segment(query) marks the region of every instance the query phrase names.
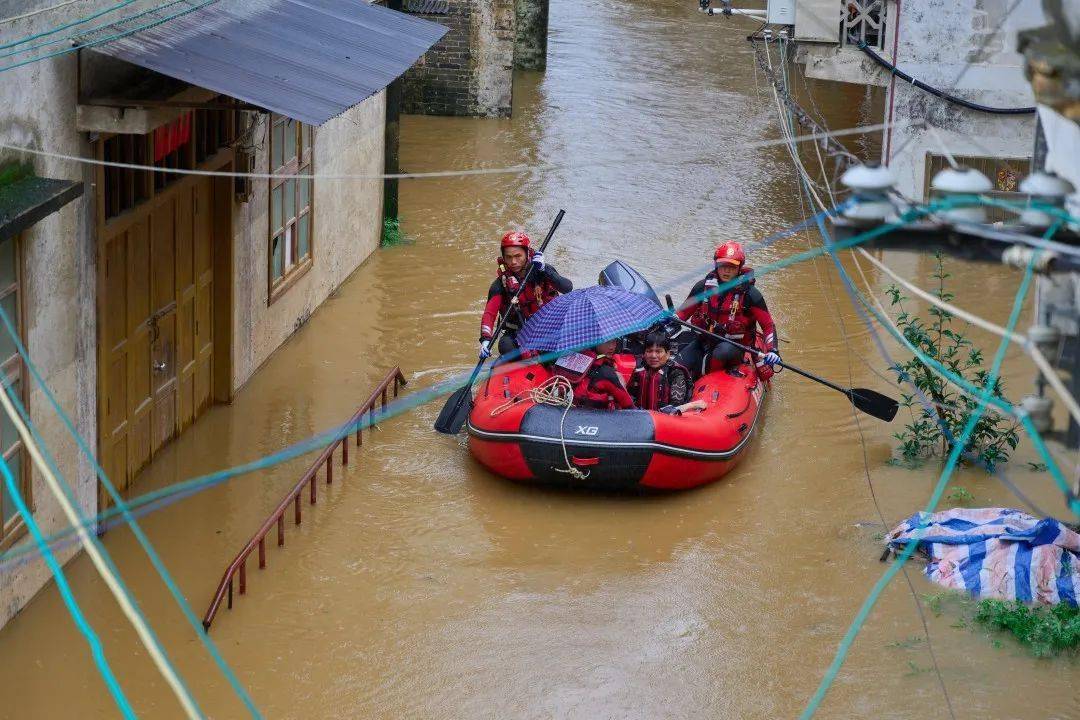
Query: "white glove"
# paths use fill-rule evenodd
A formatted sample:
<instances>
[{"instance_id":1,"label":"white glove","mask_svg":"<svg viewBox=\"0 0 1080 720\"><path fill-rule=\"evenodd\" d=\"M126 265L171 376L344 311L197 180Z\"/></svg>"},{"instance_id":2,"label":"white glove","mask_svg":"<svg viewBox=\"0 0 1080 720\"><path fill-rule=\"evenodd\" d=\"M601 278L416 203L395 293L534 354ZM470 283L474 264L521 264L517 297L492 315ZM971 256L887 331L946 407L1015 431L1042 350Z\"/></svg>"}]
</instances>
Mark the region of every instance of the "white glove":
<instances>
[{"instance_id":1,"label":"white glove","mask_svg":"<svg viewBox=\"0 0 1080 720\"><path fill-rule=\"evenodd\" d=\"M774 366L781 362L781 358L778 353L771 351L764 355L763 360L764 364L770 367Z\"/></svg>"},{"instance_id":2,"label":"white glove","mask_svg":"<svg viewBox=\"0 0 1080 720\"><path fill-rule=\"evenodd\" d=\"M545 259L543 253L538 251L534 253L532 258L532 262L538 272L543 272L545 268Z\"/></svg>"},{"instance_id":3,"label":"white glove","mask_svg":"<svg viewBox=\"0 0 1080 720\"><path fill-rule=\"evenodd\" d=\"M485 360L491 356L490 346L492 341L488 340L482 340L479 345L479 349L478 358L481 360Z\"/></svg>"}]
</instances>

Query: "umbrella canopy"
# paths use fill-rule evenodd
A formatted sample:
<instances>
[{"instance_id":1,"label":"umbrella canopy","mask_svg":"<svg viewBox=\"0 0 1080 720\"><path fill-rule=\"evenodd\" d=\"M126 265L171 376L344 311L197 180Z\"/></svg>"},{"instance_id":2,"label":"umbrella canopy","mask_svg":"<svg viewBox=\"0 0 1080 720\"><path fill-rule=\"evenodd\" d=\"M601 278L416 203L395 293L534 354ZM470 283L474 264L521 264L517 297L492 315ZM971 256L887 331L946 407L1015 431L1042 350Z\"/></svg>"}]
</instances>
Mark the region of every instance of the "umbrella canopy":
<instances>
[{"instance_id":1,"label":"umbrella canopy","mask_svg":"<svg viewBox=\"0 0 1080 720\"><path fill-rule=\"evenodd\" d=\"M526 322L517 335L519 348L540 351L564 351L585 349L607 340L645 329L662 319L664 311L648 297L613 286L595 286L576 290L558 297L546 304Z\"/></svg>"}]
</instances>

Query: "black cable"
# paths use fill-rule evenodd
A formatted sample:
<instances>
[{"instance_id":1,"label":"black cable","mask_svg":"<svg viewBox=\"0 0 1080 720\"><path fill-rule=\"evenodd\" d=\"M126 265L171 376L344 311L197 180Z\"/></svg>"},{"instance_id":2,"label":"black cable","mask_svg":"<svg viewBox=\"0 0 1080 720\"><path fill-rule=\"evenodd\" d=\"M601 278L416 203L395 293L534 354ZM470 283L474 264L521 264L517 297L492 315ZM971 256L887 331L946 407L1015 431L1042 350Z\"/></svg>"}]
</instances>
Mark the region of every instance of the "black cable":
<instances>
[{"instance_id":1,"label":"black cable","mask_svg":"<svg viewBox=\"0 0 1080 720\"><path fill-rule=\"evenodd\" d=\"M957 97L914 78L883 58L867 46L865 42L860 42L857 47L892 74L908 82L914 86L952 103L977 111L994 114L1016 115L1025 114L1031 114L1036 111L1036 107L1004 108L999 108L982 105Z\"/></svg>"}]
</instances>

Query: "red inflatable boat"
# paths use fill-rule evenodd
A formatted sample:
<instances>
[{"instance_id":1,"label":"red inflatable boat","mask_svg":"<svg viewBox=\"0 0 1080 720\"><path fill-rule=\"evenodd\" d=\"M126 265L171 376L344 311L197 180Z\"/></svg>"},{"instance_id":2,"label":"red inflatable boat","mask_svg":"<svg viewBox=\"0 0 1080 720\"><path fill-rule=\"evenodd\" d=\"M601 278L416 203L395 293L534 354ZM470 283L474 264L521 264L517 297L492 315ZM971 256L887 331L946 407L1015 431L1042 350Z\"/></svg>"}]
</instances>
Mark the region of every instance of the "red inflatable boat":
<instances>
[{"instance_id":1,"label":"red inflatable boat","mask_svg":"<svg viewBox=\"0 0 1080 720\"><path fill-rule=\"evenodd\" d=\"M699 486L719 479L738 463L756 431L768 383L760 381L751 363L741 365L742 378L722 371L707 373L695 385L692 399L705 401L707 409L678 416L643 410L600 410L536 403L532 391L553 376L543 365L514 363L501 366L479 388L468 422L469 448L474 457L492 472L514 480L607 490L678 490ZM615 357L625 383L635 365L633 355L620 355Z\"/></svg>"}]
</instances>

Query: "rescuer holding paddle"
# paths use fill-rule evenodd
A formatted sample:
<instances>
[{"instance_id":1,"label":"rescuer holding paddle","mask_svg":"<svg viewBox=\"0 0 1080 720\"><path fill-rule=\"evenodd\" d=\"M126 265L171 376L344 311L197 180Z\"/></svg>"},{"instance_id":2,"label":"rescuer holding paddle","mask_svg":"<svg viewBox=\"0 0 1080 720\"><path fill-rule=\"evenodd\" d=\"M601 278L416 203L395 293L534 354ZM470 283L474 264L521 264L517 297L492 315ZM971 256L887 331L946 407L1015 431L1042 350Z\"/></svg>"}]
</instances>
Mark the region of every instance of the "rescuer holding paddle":
<instances>
[{"instance_id":1,"label":"rescuer holding paddle","mask_svg":"<svg viewBox=\"0 0 1080 720\"><path fill-rule=\"evenodd\" d=\"M676 314L680 320L688 321L694 326L717 334L744 345L754 346L756 326L760 328L766 351L757 361L759 375L764 379L771 377L774 365L782 361L777 351L777 336L774 323L761 292L755 287L751 269L745 266L745 253L738 242L728 242L719 246L714 253L714 270L696 284ZM683 348L677 361L698 376L708 371L708 358L714 359L731 374L741 376L738 366L743 360L744 350L729 343L716 341L699 334L693 342ZM717 289L737 278L740 282L722 291Z\"/></svg>"},{"instance_id":2,"label":"rescuer holding paddle","mask_svg":"<svg viewBox=\"0 0 1080 720\"><path fill-rule=\"evenodd\" d=\"M516 333L527 319L552 299L573 289L572 282L546 263L542 252L531 250L529 236L522 232L508 232L501 240L501 254L498 260L498 276L489 288L488 299L482 318L479 353L480 361L491 356L491 340L500 314L507 315L504 330L498 344L499 355L506 355L517 348ZM534 268L523 288L521 284L527 273L531 261ZM520 287L521 291L513 304L512 299Z\"/></svg>"}]
</instances>

